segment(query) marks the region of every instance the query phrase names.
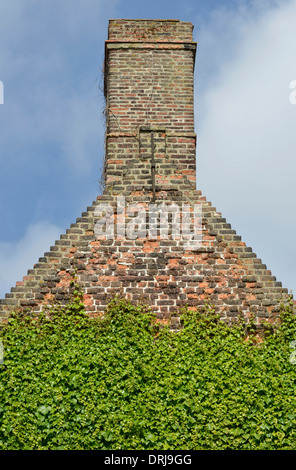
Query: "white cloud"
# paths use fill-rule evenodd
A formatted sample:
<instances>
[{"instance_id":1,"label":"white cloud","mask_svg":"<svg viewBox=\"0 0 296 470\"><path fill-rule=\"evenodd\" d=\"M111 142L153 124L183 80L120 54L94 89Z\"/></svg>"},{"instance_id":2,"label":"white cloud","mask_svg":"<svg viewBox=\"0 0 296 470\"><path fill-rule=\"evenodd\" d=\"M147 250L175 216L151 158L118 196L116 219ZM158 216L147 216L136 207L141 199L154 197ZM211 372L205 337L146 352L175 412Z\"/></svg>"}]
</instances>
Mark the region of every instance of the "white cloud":
<instances>
[{"instance_id":1,"label":"white cloud","mask_svg":"<svg viewBox=\"0 0 296 470\"><path fill-rule=\"evenodd\" d=\"M295 205L296 191L294 176L296 169L295 151L296 145L296 107L290 103L290 82L296 78L295 54L296 50L295 22L296 17L296 1L278 2L276 7L265 1L265 7L254 15L252 9L246 15L246 9L240 10L229 19L225 11L217 12L204 37L202 30L199 39L199 49L206 47L209 62L212 54L208 47L212 46L215 77L207 84L204 76L198 99L196 112L198 123L198 186L228 220L243 238L257 253L283 284L294 291L296 286L296 275L292 266L296 261L296 250L294 242L296 231ZM219 44L220 32L225 30L224 41ZM199 68L203 67L204 56L202 51ZM230 53L222 54L229 47ZM219 55L214 48L217 43Z\"/></svg>"},{"instance_id":2,"label":"white cloud","mask_svg":"<svg viewBox=\"0 0 296 470\"><path fill-rule=\"evenodd\" d=\"M11 287L15 286L16 281L21 281L23 277L27 274L28 269L33 268L33 264L37 263L39 258L42 257L45 252L49 251L50 246L54 245L55 240L59 239L60 235L63 231L58 227L52 224L45 222L42 222L29 226L22 239L15 243L6 243L0 242L0 298L2 298L10 291Z\"/></svg>"}]
</instances>

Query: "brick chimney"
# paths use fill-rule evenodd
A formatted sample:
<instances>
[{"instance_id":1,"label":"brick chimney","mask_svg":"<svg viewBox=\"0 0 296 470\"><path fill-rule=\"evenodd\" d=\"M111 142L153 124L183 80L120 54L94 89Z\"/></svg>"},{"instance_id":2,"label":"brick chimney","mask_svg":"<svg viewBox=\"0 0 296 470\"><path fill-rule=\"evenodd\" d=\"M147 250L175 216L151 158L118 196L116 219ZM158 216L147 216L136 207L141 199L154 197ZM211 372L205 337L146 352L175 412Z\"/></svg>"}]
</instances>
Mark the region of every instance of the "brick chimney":
<instances>
[{"instance_id":1,"label":"brick chimney","mask_svg":"<svg viewBox=\"0 0 296 470\"><path fill-rule=\"evenodd\" d=\"M145 302L154 310L159 320L170 323L172 327L179 327L179 309L186 305L194 311L207 302L213 303L224 321L231 321L242 315L247 319L253 314L259 327L264 320L273 321L278 315L280 302L288 300L288 293L251 249L241 239L216 209L195 187L195 158L196 138L194 127L193 77L196 45L192 40L192 24L175 20L120 20L110 20L108 39L105 46L106 145L104 177L105 190L39 260L23 279L0 302L0 319L6 319L14 308L31 309L37 312L56 301L67 304L73 290L72 283L74 273L83 292L86 311L91 315L102 315L113 295L120 294L134 302ZM192 213L197 205L201 209L202 215L200 227L202 238L192 250L186 247L186 231L176 235L173 222L185 203ZM172 210L167 233L163 236L158 215L152 222L152 233L147 231L146 211L150 212L151 207L158 209L160 205ZM126 208L122 208L122 198L127 204L141 204L142 216L133 218ZM107 233L98 232L103 223L109 228ZM130 235L130 227L139 229L136 237Z\"/></svg>"},{"instance_id":2,"label":"brick chimney","mask_svg":"<svg viewBox=\"0 0 296 470\"><path fill-rule=\"evenodd\" d=\"M196 43L192 41L193 24L176 20L110 20L108 39L105 46L105 86L107 126L106 133L106 150L105 185L118 193L137 187L145 193L169 189L195 188L195 172L196 168L195 155L196 137L194 130L193 76L196 50Z\"/></svg>"}]
</instances>

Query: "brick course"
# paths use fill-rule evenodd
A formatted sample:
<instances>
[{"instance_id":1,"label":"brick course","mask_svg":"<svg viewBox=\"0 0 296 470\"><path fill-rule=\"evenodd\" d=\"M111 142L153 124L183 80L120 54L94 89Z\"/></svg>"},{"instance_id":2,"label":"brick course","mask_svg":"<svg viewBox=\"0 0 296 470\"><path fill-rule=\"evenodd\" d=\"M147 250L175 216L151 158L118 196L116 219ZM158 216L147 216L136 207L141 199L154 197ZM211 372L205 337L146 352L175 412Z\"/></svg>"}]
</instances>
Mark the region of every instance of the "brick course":
<instances>
[{"instance_id":1,"label":"brick course","mask_svg":"<svg viewBox=\"0 0 296 470\"><path fill-rule=\"evenodd\" d=\"M211 203L196 188L196 165L195 161L196 137L194 130L193 99L193 79L196 45L192 40L193 24L176 20L110 20L105 59L106 127L106 150L104 174L105 192L82 214L28 273L0 303L0 316L4 320L14 308L29 308L38 311L55 300L66 303L73 289L71 283L74 273L83 290L86 309L91 315L102 315L112 295L121 293L134 302L146 302L153 308L161 321L171 322L172 327L179 327L178 310L186 305L193 309L209 301L215 304L223 319L232 320L241 315L248 319L253 312L258 324L265 320L272 321L278 314L280 301L287 299L288 293L251 249L241 239ZM162 237L157 219L152 226L152 235L147 233L147 212L151 204L164 204L180 213L184 203L193 210L198 203L202 208L202 243L193 249L185 249L185 238L173 236L174 227L170 218L167 237ZM128 229L137 227L138 236L134 239L122 234L122 216L118 200L118 196L125 197L125 205L138 204L147 211L136 219L132 214L124 221ZM97 223L100 219L99 207L107 204L112 213L104 218L114 229L114 235L109 239L96 233Z\"/></svg>"}]
</instances>

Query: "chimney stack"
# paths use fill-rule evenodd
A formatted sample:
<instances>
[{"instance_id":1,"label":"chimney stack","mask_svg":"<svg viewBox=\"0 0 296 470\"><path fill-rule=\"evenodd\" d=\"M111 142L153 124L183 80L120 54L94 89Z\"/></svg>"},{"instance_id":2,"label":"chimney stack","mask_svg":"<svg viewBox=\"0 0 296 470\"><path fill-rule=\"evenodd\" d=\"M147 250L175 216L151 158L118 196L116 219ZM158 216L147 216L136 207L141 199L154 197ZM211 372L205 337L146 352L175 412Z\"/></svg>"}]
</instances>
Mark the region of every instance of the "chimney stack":
<instances>
[{"instance_id":1,"label":"chimney stack","mask_svg":"<svg viewBox=\"0 0 296 470\"><path fill-rule=\"evenodd\" d=\"M189 188L195 188L196 163L195 158L196 136L194 132L194 68L196 49L196 43L192 41L193 24L176 20L123 20L110 20L108 39L105 44L105 86L107 126L106 133L105 186L118 193L137 187L146 194L167 190Z\"/></svg>"}]
</instances>

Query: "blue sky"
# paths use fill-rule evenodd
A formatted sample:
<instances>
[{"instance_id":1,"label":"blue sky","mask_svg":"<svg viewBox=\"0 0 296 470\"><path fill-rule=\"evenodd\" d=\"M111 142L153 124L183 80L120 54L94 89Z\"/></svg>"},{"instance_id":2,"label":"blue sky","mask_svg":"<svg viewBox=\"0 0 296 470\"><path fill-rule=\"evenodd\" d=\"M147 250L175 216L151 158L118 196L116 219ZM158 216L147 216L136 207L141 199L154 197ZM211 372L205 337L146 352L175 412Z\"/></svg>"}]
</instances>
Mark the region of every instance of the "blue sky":
<instances>
[{"instance_id":1,"label":"blue sky","mask_svg":"<svg viewBox=\"0 0 296 470\"><path fill-rule=\"evenodd\" d=\"M147 3L129 0L2 0L0 6L0 80L4 85L4 103L0 105L0 299L16 284L81 213L96 199L104 155L104 132L102 78L104 48L109 18L169 18L191 21L194 25L194 38L198 43L197 60L195 72L195 116L198 139L197 157L198 187L257 254L283 285L294 292L296 285L296 246L294 242L296 231L295 203L296 197L295 173L296 167L296 106L290 103L290 83L296 79L296 0L216 1L186 0L182 1L152 0Z\"/></svg>"}]
</instances>

